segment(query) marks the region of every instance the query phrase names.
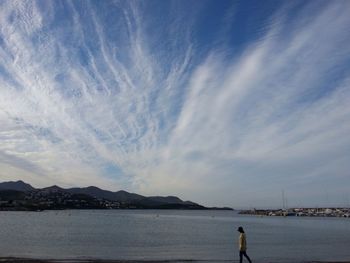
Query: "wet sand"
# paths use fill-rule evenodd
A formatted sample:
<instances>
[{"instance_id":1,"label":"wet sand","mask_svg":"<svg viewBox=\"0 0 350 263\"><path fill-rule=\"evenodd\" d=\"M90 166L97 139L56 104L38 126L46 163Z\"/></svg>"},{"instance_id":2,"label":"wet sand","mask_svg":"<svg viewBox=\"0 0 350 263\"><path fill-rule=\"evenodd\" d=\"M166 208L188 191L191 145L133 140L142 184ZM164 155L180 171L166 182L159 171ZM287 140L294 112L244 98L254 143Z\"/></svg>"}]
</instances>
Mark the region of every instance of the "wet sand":
<instances>
[{"instance_id":1,"label":"wet sand","mask_svg":"<svg viewBox=\"0 0 350 263\"><path fill-rule=\"evenodd\" d=\"M0 263L182 263L201 262L210 263L214 261L208 260L209 261L203 260L109 260L87 259L40 259L20 258L0 258ZM222 262L233 262L231 261L219 261ZM346 263L350 263L350 262L346 262Z\"/></svg>"},{"instance_id":2,"label":"wet sand","mask_svg":"<svg viewBox=\"0 0 350 263\"><path fill-rule=\"evenodd\" d=\"M233 262L230 260L217 261L207 260L110 260L88 259L41 259L21 258L0 258L0 263L55 263L182 263L201 262L205 263L224 262ZM344 263L350 263L350 262L341 262Z\"/></svg>"},{"instance_id":3,"label":"wet sand","mask_svg":"<svg viewBox=\"0 0 350 263\"><path fill-rule=\"evenodd\" d=\"M210 263L239 262L238 260L222 260L218 261L208 260L109 260L87 259L41 259L19 258L0 258L0 263L57 263L189 263L193 262L194 263L199 262L206 263ZM297 263L350 263L350 259L345 261L314 261L294 262ZM277 263L279 262L268 261L266 262L256 262L259 263Z\"/></svg>"}]
</instances>

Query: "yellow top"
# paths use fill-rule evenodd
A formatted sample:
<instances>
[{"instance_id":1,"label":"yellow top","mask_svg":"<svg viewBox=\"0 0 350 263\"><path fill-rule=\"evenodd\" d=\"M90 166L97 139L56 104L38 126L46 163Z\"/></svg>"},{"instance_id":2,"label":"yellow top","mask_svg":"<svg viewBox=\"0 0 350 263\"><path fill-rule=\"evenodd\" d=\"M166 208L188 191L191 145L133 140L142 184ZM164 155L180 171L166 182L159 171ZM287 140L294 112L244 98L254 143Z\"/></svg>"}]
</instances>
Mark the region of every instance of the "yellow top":
<instances>
[{"instance_id":1,"label":"yellow top","mask_svg":"<svg viewBox=\"0 0 350 263\"><path fill-rule=\"evenodd\" d=\"M239 237L239 250L242 251L246 251L247 247L246 241L246 237L245 233L241 233Z\"/></svg>"}]
</instances>

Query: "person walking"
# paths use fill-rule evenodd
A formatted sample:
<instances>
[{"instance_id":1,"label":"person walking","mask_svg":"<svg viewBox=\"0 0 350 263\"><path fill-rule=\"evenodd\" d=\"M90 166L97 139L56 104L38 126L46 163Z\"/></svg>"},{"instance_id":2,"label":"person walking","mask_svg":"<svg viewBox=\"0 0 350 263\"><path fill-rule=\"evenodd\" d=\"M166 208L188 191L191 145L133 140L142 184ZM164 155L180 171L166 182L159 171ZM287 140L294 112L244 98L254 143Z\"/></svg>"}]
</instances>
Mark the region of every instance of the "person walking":
<instances>
[{"instance_id":1,"label":"person walking","mask_svg":"<svg viewBox=\"0 0 350 263\"><path fill-rule=\"evenodd\" d=\"M238 227L237 231L240 232L239 239L239 251L240 263L242 263L243 257L244 255L249 262L250 263L252 263L251 259L249 257L246 252L247 248L247 244L245 232L244 231L242 226Z\"/></svg>"}]
</instances>

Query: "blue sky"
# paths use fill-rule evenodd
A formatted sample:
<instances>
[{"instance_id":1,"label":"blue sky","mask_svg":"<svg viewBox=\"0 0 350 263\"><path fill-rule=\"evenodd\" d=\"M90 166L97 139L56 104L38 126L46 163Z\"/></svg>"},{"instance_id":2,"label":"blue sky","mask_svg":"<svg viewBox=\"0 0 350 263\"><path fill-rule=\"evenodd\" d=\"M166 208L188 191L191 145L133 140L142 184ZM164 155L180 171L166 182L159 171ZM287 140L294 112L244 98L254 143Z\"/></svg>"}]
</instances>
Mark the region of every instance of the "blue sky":
<instances>
[{"instance_id":1,"label":"blue sky","mask_svg":"<svg viewBox=\"0 0 350 263\"><path fill-rule=\"evenodd\" d=\"M146 195L175 195L207 205L226 205L236 207L254 207L281 206L283 190L290 206L315 206L350 205L350 105L350 1L173 1L153 0L149 1L0 1L0 181L20 179L39 187L57 184L65 187L94 185L115 191L121 189Z\"/></svg>"}]
</instances>

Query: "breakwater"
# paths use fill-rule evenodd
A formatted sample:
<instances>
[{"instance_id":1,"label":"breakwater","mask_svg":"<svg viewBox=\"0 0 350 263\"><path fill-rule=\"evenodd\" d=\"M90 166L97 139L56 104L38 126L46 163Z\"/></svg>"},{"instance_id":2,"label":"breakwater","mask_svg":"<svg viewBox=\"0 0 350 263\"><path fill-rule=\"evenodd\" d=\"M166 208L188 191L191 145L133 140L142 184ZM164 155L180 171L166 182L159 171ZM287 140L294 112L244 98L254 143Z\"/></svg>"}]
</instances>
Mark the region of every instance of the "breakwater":
<instances>
[{"instance_id":1,"label":"breakwater","mask_svg":"<svg viewBox=\"0 0 350 263\"><path fill-rule=\"evenodd\" d=\"M288 209L257 209L243 210L238 213L241 214L254 215L263 216L298 216L321 217L345 217L350 218L350 208L292 208Z\"/></svg>"}]
</instances>

